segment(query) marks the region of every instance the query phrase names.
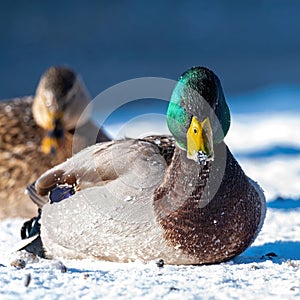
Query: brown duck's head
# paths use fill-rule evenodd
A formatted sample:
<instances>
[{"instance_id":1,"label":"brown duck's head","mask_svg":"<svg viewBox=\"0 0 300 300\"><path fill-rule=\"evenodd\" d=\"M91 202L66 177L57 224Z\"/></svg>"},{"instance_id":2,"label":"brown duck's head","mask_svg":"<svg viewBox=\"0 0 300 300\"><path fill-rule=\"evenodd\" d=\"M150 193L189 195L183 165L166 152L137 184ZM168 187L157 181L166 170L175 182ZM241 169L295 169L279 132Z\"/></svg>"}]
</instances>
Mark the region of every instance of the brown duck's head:
<instances>
[{"instance_id":1,"label":"brown duck's head","mask_svg":"<svg viewBox=\"0 0 300 300\"><path fill-rule=\"evenodd\" d=\"M46 133L41 145L43 153L55 153L57 148L62 144L64 137L64 132L74 129L77 126L85 123L89 119L89 114L87 110L85 110L90 101L90 97L82 81L74 71L66 67L55 66L48 69L42 76L38 85L34 99L32 108L34 119L39 126L44 129ZM79 120L81 124L77 124Z\"/></svg>"}]
</instances>

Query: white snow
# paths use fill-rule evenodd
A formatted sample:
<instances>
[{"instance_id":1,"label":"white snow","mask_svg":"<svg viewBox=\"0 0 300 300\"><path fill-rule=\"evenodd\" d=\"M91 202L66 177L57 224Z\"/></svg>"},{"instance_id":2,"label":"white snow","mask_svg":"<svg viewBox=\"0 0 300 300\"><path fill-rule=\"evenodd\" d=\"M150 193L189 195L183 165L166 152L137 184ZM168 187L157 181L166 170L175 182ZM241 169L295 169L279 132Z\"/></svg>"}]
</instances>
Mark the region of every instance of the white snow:
<instances>
[{"instance_id":1,"label":"white snow","mask_svg":"<svg viewBox=\"0 0 300 300\"><path fill-rule=\"evenodd\" d=\"M300 296L300 130L300 109L289 112L281 109L270 113L266 110L258 113L251 110L251 102L243 105L243 112L233 105L232 125L226 141L247 174L261 185L267 197L267 216L261 232L251 247L241 255L226 263L204 266L166 266L159 268L154 261L146 264L139 262L124 264L87 260L70 260L60 259L61 263L66 266L68 272L62 272L62 265L56 261L41 259L35 260L24 253L18 254L10 251L19 240L19 230L24 220L18 219L10 219L0 222L0 299L134 299L294 299ZM26 263L25 269L17 269L9 264L16 258L23 258ZM154 133L168 131L155 121L151 128ZM115 125L110 127L111 132L118 133L120 126ZM141 119L139 124L132 126L139 129L143 126ZM26 288L24 283L29 280L29 273L31 278ZM126 135L130 135L127 127Z\"/></svg>"}]
</instances>

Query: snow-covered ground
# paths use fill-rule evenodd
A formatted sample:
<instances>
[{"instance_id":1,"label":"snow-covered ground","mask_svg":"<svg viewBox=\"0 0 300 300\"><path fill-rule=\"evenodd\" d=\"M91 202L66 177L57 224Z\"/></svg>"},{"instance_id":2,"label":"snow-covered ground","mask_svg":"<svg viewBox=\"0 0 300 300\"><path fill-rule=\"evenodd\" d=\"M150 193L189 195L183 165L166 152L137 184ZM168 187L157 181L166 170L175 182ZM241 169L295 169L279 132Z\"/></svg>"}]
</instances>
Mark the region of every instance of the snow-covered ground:
<instances>
[{"instance_id":1,"label":"snow-covered ground","mask_svg":"<svg viewBox=\"0 0 300 300\"><path fill-rule=\"evenodd\" d=\"M19 229L23 221L19 219L0 221L0 299L156 299L289 299L300 298L300 130L300 110L296 101L299 97L289 90L276 91L276 95L281 95L282 102L275 101L274 90L251 95L242 95L245 102L241 100L229 101L232 112L232 125L226 141L247 174L261 184L267 197L267 215L263 229L251 247L241 255L228 262L216 265L204 266L166 266L159 268L155 262L144 264L140 262L125 264L86 260L70 260L60 259L61 262L34 258L21 254L27 265L21 270L10 265L20 255L10 251L19 240ZM157 120L150 127L153 133L167 130ZM138 129L145 125L145 119L141 120L137 118L133 128ZM122 125L114 124L109 127L111 132L117 133ZM140 134L125 128L126 135ZM66 273L62 267L61 263L67 267Z\"/></svg>"}]
</instances>

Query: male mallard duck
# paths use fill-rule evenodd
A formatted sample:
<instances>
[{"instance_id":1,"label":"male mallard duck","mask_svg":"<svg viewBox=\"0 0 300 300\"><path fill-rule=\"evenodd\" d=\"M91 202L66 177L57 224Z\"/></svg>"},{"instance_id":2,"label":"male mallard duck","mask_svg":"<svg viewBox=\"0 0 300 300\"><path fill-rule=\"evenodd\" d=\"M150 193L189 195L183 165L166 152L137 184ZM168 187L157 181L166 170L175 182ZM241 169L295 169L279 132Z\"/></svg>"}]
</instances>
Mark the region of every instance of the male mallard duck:
<instances>
[{"instance_id":1,"label":"male mallard duck","mask_svg":"<svg viewBox=\"0 0 300 300\"><path fill-rule=\"evenodd\" d=\"M11 217L28 217L36 214L36 207L29 201L23 201L26 186L48 169L64 161L72 155L73 132L80 117L82 121L81 126L85 128L85 132L98 130L87 114L84 118L81 114L89 102L90 98L82 81L72 70L64 67L50 67L41 78L34 98L28 97L0 102L0 173L2 174L0 182L0 218ZM77 136L78 142L86 146L90 145L87 137ZM108 136L101 130L97 141L109 141Z\"/></svg>"},{"instance_id":2,"label":"male mallard duck","mask_svg":"<svg viewBox=\"0 0 300 300\"><path fill-rule=\"evenodd\" d=\"M31 189L33 200L38 202L36 197L41 196L41 237L46 257L60 256L68 258L93 258L119 262L126 262L136 260L148 261L162 258L167 264L205 264L221 262L230 259L244 251L254 240L262 226L265 216L265 198L259 186L246 176L226 145L223 140L228 131L230 123L230 115L219 79L211 70L203 67L193 67L182 75L172 94L167 113L167 123L173 137L152 137L136 140L130 139L93 145L83 150L67 161L44 173L35 183L35 190ZM50 201L43 205L45 199Z\"/></svg>"}]
</instances>

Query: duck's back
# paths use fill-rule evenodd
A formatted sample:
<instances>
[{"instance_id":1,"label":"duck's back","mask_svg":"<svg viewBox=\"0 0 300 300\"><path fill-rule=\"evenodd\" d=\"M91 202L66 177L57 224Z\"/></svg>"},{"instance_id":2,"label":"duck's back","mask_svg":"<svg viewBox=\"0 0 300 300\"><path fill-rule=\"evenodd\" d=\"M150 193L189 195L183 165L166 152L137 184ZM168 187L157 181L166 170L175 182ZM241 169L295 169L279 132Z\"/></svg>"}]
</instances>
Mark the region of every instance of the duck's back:
<instances>
[{"instance_id":1,"label":"duck's back","mask_svg":"<svg viewBox=\"0 0 300 300\"><path fill-rule=\"evenodd\" d=\"M158 251L166 251L161 229L158 225L154 214L152 198L155 189L160 183L164 175L166 163L157 146L145 141L125 140L127 141L105 143L92 146L75 155L69 160L46 173L44 179L46 186L56 174L61 178L71 178L77 175L80 180L80 191L71 197L60 202L44 205L41 222L41 235L47 256L61 256L75 258L84 258L91 257L108 260L125 262L139 258L147 260L156 257ZM37 185L42 186L41 179ZM63 171L60 177L60 171Z\"/></svg>"}]
</instances>

